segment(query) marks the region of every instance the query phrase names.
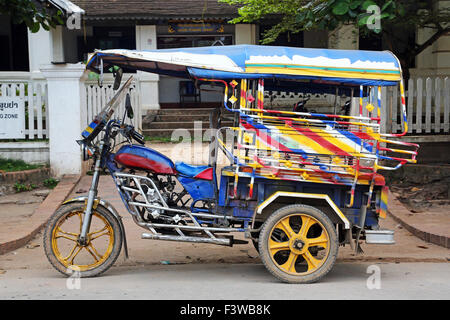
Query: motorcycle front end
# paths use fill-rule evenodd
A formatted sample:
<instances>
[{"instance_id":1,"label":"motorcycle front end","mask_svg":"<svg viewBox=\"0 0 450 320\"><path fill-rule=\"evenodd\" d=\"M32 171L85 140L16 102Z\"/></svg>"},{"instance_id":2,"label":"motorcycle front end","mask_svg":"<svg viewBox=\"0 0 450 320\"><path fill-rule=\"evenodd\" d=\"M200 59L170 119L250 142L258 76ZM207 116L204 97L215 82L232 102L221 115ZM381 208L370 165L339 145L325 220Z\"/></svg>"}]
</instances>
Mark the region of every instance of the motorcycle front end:
<instances>
[{"instance_id":1,"label":"motorcycle front end","mask_svg":"<svg viewBox=\"0 0 450 320\"><path fill-rule=\"evenodd\" d=\"M89 277L96 276L106 271L112 266L119 256L123 244L128 257L126 245L124 226L116 209L106 201L101 199L97 196L99 179L101 172L105 167L112 149L111 140L120 132L129 140L133 137L143 144L143 138L132 127L116 119L110 119L120 104L126 99L126 114L132 115L132 109L129 103L129 97L127 93L131 83L132 76L128 80L105 107L81 134L82 139L77 141L81 148L83 160L87 161L93 158L93 173L91 185L87 196L78 197L65 201L51 217L44 228L44 251L49 261L55 269L65 275L69 276L76 272L81 277ZM103 132L103 137L98 136Z\"/></svg>"}]
</instances>

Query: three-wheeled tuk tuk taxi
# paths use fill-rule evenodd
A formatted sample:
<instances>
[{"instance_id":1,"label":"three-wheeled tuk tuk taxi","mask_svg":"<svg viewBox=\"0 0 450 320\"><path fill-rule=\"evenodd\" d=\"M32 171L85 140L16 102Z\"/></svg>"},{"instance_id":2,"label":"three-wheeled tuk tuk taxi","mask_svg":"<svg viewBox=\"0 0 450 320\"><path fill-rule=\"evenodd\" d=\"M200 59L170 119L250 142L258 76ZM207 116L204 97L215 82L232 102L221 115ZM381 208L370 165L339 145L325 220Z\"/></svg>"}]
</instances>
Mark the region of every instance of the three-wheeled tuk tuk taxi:
<instances>
[{"instance_id":1,"label":"three-wheeled tuk tuk taxi","mask_svg":"<svg viewBox=\"0 0 450 320\"><path fill-rule=\"evenodd\" d=\"M360 243L394 244L393 231L380 229L379 220L385 218L387 210L387 188L380 170L394 170L406 163L414 163L419 145L388 139L404 135L407 131L405 100L400 63L391 52L315 49L249 45L226 46L139 51L127 50L98 50L87 63L87 68L101 74L113 66L194 80L197 85L214 84L223 88L223 109L235 115L234 127L220 127L220 121L211 125L218 130L211 140L210 159L208 165L193 165L173 160L144 145L143 136L125 121L125 116L111 117L121 100L126 100L126 111L130 118L132 108L126 96L130 79L117 92L115 97L86 129L78 142L82 147L86 159L95 158L92 185L88 195L67 201L48 223L45 236L45 250L50 261L61 273L70 274L69 270L79 270L82 277L101 274L115 262L123 244L126 250L124 229L117 211L107 202L97 197L98 174L105 168L114 180L125 206L137 224L147 230L141 238L150 239L231 245L245 242L232 236L239 231L254 243L266 268L280 280L292 283L308 283L316 281L329 272L335 262L339 246L347 244L356 252L361 252ZM354 98L352 106L328 108L331 112L310 111L301 103L290 109L268 108L264 98L267 91L281 91L308 94L324 94ZM401 100L402 134L392 134L379 132L382 118L381 91L382 86L399 86ZM217 154L220 150L230 162L219 170L217 164ZM129 142L115 149L114 140L119 132ZM75 230L71 234L63 227L69 218L75 219ZM97 247L97 240L104 238L104 251ZM77 261L82 251L87 251L86 261ZM66 254L59 240L69 241ZM231 135L232 141L228 144L223 137ZM94 220L101 226L93 227Z\"/></svg>"}]
</instances>

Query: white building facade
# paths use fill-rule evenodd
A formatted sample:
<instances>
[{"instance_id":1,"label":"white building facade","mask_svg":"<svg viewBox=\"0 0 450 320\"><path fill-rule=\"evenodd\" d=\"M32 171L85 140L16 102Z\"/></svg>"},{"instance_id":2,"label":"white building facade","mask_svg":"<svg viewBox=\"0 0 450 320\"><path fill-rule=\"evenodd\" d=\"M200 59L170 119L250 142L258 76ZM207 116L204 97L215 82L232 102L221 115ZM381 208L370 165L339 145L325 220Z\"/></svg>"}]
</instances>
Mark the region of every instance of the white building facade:
<instances>
[{"instance_id":1,"label":"white building facade","mask_svg":"<svg viewBox=\"0 0 450 320\"><path fill-rule=\"evenodd\" d=\"M237 15L237 9L214 0L200 1L142 1L141 6L131 7L126 0L104 1L104 5L99 6L96 1L76 0L52 0L53 4L65 10L69 18L67 24L48 31L42 30L34 34L23 27L14 26L8 16L0 20L0 40L8 44L3 53L0 66L0 85L15 85L40 83L42 102L31 101L44 107L35 111L36 120L28 118L28 125L36 127L36 136L28 141L0 141L0 156L20 158L30 162L50 162L54 174L79 174L83 170L78 147L75 143L86 122L86 85L96 83L95 75L84 72L84 64L95 49L121 48L143 50L200 46L242 44L258 44L263 30L270 25L250 24L229 24L228 21ZM182 102L181 80L142 72L130 73L134 75L139 95L140 114L145 115L147 111L163 108L178 108ZM333 32L319 31L301 32L281 39L275 44L292 46L345 49L360 49L361 45L357 29L352 26L344 26ZM411 70L411 75L423 76L450 75L450 35L446 34L417 57L415 68ZM221 103L222 93L212 90L201 92L201 99L195 102L196 107L210 107ZM429 35L428 30L418 30L416 34L418 43L425 41ZM437 1L437 6L450 6L450 1ZM105 83L112 82L112 74L106 74Z\"/></svg>"}]
</instances>

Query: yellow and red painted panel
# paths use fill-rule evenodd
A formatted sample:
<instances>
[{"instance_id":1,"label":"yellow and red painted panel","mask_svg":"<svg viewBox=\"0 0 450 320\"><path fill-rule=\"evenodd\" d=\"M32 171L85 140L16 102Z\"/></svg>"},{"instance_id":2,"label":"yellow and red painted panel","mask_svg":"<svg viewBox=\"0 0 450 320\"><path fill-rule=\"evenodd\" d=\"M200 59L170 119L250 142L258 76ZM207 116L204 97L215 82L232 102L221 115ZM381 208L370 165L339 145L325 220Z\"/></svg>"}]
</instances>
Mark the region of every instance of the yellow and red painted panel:
<instances>
[{"instance_id":1,"label":"yellow and red painted panel","mask_svg":"<svg viewBox=\"0 0 450 320\"><path fill-rule=\"evenodd\" d=\"M386 218L387 213L388 195L388 190L389 190L387 186L384 186L381 191L380 201L379 203L378 214L380 218Z\"/></svg>"}]
</instances>

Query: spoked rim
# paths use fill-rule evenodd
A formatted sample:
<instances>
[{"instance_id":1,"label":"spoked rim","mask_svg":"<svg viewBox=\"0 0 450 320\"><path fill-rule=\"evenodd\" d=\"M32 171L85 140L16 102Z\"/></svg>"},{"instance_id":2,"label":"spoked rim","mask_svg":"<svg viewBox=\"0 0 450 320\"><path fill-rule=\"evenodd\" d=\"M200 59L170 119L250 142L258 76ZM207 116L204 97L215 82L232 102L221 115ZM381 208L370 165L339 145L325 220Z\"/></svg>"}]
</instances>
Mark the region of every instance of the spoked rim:
<instances>
[{"instance_id":1,"label":"spoked rim","mask_svg":"<svg viewBox=\"0 0 450 320\"><path fill-rule=\"evenodd\" d=\"M287 215L276 222L270 232L268 239L268 251L271 259L280 270L291 275L302 276L310 274L318 270L327 260L330 250L330 237L324 225L317 219L310 215L302 213Z\"/></svg>"},{"instance_id":2,"label":"spoked rim","mask_svg":"<svg viewBox=\"0 0 450 320\"><path fill-rule=\"evenodd\" d=\"M79 236L81 233L84 211L73 211L63 216L56 223L51 235L51 242L52 250L57 260L67 268L77 271L84 271L91 270L103 264L112 253L114 245L114 232L113 228L106 218L94 211L92 214L92 219L97 218L104 226L91 231L87 236L86 244L82 245L79 241ZM79 220L79 228L78 232L70 232L64 231L63 225L66 224L69 219L76 219L75 216L77 216ZM76 259L81 251L86 250L91 257L92 263L84 264L77 264ZM58 239L62 238L73 242L73 245L67 255L67 252L63 253L58 243ZM101 238L107 242L106 248L102 254L95 246L95 240L100 239Z\"/></svg>"}]
</instances>

